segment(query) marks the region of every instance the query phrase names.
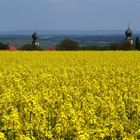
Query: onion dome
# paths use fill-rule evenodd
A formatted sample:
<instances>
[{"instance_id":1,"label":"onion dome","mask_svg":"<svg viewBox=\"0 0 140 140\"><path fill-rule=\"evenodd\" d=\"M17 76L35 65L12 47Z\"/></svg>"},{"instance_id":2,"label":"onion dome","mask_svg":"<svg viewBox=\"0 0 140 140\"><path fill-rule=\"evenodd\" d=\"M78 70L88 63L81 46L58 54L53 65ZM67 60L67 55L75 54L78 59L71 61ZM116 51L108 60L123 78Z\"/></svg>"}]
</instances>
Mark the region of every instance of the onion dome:
<instances>
[{"instance_id":1,"label":"onion dome","mask_svg":"<svg viewBox=\"0 0 140 140\"><path fill-rule=\"evenodd\" d=\"M131 37L132 36L132 32L130 28L128 26L128 28L125 32L125 33L127 37Z\"/></svg>"},{"instance_id":2,"label":"onion dome","mask_svg":"<svg viewBox=\"0 0 140 140\"><path fill-rule=\"evenodd\" d=\"M32 39L35 40L39 39L39 37L37 33L35 31L32 36Z\"/></svg>"}]
</instances>

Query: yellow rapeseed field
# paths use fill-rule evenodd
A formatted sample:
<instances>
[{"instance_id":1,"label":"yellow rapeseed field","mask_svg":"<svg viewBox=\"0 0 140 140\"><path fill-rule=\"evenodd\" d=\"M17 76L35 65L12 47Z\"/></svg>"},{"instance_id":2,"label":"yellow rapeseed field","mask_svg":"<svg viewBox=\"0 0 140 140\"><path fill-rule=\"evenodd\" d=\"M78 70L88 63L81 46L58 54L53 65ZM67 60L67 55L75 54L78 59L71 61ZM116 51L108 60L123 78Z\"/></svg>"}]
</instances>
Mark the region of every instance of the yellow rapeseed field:
<instances>
[{"instance_id":1,"label":"yellow rapeseed field","mask_svg":"<svg viewBox=\"0 0 140 140\"><path fill-rule=\"evenodd\" d=\"M55 52L11 52L2 51L0 54L0 140L139 140L140 138L140 52L134 51L129 51L125 52L119 51L105 51L101 52L95 51Z\"/></svg>"}]
</instances>

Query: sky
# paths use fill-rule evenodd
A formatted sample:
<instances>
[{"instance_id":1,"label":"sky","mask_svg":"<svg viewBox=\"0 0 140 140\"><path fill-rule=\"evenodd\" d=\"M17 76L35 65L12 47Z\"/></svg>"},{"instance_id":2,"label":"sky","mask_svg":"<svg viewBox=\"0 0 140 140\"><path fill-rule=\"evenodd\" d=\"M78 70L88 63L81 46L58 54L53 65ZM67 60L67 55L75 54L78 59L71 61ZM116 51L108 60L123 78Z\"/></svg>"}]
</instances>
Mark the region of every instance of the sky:
<instances>
[{"instance_id":1,"label":"sky","mask_svg":"<svg viewBox=\"0 0 140 140\"><path fill-rule=\"evenodd\" d=\"M51 30L79 30L83 31L92 30L122 30L127 28L128 22L133 30L140 30L140 0L0 0L0 31L6 31L35 29L40 30L40 29Z\"/></svg>"}]
</instances>

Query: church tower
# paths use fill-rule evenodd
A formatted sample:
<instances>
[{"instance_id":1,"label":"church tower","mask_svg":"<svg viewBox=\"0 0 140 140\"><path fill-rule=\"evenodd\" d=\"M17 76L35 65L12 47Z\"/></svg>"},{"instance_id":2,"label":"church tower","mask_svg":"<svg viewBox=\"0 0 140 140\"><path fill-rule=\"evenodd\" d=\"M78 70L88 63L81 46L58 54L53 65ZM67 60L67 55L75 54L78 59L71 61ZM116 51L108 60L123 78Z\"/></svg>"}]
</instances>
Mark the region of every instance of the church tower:
<instances>
[{"instance_id":1,"label":"church tower","mask_svg":"<svg viewBox=\"0 0 140 140\"><path fill-rule=\"evenodd\" d=\"M133 46L134 45L134 41L132 37L132 31L128 25L128 28L125 32L126 37L125 41L131 45Z\"/></svg>"},{"instance_id":2,"label":"church tower","mask_svg":"<svg viewBox=\"0 0 140 140\"><path fill-rule=\"evenodd\" d=\"M37 33L35 31L32 36L32 44L36 46L40 46L39 39L39 37Z\"/></svg>"}]
</instances>

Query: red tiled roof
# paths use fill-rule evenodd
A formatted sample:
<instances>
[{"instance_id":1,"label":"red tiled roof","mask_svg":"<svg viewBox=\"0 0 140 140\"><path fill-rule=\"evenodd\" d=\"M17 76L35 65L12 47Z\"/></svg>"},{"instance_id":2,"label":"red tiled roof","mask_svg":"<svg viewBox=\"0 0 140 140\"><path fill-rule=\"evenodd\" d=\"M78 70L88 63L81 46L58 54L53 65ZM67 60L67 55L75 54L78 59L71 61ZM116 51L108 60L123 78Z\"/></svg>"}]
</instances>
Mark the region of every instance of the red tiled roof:
<instances>
[{"instance_id":1,"label":"red tiled roof","mask_svg":"<svg viewBox=\"0 0 140 140\"><path fill-rule=\"evenodd\" d=\"M9 49L8 50L12 51L16 51L17 49L15 45L9 45Z\"/></svg>"}]
</instances>

